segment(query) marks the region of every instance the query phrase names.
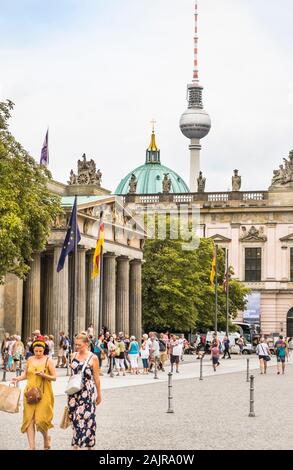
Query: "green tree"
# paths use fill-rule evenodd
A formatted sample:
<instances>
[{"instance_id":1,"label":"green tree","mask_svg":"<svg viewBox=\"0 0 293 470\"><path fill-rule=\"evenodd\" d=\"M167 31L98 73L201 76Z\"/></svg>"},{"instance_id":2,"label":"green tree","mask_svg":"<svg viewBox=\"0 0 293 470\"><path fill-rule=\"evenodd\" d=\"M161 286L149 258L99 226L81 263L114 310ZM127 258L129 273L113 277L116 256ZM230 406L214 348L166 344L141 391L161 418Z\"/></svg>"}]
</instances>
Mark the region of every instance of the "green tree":
<instances>
[{"instance_id":1,"label":"green tree","mask_svg":"<svg viewBox=\"0 0 293 470\"><path fill-rule=\"evenodd\" d=\"M143 266L142 278L143 324L145 330L155 329L160 330L186 331L197 329L205 330L213 329L215 316L215 290L210 284L210 275L214 250L214 242L209 239L201 239L198 248L194 250L183 250L182 239L172 240L168 237L163 240L154 239L146 241L144 253L145 262ZM226 294L223 287L223 280L225 272L225 262L223 250L219 250L218 255L218 329L225 329L226 323ZM248 291L236 278L229 282L230 289L229 294L229 314L234 318L239 310L243 310L245 306L245 297Z\"/></svg>"},{"instance_id":2,"label":"green tree","mask_svg":"<svg viewBox=\"0 0 293 470\"><path fill-rule=\"evenodd\" d=\"M12 101L0 102L0 282L4 282L4 276L8 273L13 273L23 279L29 271L29 265L34 251L39 252L44 249L53 220L62 212L59 197L50 193L47 186L48 181L52 178L50 173L45 167L38 164L34 160L14 138L8 129L8 123L13 104Z\"/></svg>"}]
</instances>

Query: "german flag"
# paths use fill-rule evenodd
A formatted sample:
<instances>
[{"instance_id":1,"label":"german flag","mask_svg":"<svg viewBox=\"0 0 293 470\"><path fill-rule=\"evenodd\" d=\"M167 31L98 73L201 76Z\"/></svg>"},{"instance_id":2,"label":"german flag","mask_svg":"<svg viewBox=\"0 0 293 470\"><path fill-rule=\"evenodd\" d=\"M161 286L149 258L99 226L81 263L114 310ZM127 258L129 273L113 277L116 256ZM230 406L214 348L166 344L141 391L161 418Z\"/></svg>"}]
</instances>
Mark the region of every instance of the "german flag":
<instances>
[{"instance_id":1,"label":"german flag","mask_svg":"<svg viewBox=\"0 0 293 470\"><path fill-rule=\"evenodd\" d=\"M99 234L98 237L94 254L93 259L93 264L92 279L93 279L99 274L100 270L100 262L101 252L104 244L104 240L105 236L104 231L103 212L102 212L100 216Z\"/></svg>"}]
</instances>

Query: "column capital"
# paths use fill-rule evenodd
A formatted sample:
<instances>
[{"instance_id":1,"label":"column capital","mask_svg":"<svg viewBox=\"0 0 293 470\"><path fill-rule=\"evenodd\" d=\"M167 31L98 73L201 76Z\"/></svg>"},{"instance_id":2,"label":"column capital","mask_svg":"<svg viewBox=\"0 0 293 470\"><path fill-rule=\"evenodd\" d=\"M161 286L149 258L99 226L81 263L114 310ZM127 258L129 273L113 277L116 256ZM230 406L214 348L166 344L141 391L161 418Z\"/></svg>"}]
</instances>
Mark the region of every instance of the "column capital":
<instances>
[{"instance_id":1,"label":"column capital","mask_svg":"<svg viewBox=\"0 0 293 470\"><path fill-rule=\"evenodd\" d=\"M87 251L86 247L83 245L78 245L78 252L85 251Z\"/></svg>"},{"instance_id":2,"label":"column capital","mask_svg":"<svg viewBox=\"0 0 293 470\"><path fill-rule=\"evenodd\" d=\"M121 255L116 258L117 262L124 262L122 261L126 262L129 262L130 260L130 258L129 257L124 255Z\"/></svg>"},{"instance_id":3,"label":"column capital","mask_svg":"<svg viewBox=\"0 0 293 470\"><path fill-rule=\"evenodd\" d=\"M105 252L104 254L103 252L103 257L106 258L116 258L116 254L113 252Z\"/></svg>"},{"instance_id":4,"label":"column capital","mask_svg":"<svg viewBox=\"0 0 293 470\"><path fill-rule=\"evenodd\" d=\"M130 261L130 264L142 264L143 260L141 259L135 259L137 258L133 259Z\"/></svg>"}]
</instances>

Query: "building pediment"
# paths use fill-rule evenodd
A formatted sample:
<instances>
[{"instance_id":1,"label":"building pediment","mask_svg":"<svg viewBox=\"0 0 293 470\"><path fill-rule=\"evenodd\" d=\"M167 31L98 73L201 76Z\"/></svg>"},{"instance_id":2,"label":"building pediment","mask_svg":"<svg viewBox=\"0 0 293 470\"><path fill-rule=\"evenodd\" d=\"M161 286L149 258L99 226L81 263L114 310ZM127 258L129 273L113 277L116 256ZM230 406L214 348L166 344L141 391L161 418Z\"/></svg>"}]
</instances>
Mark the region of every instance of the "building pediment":
<instances>
[{"instance_id":1,"label":"building pediment","mask_svg":"<svg viewBox=\"0 0 293 470\"><path fill-rule=\"evenodd\" d=\"M280 238L279 240L282 242L287 242L292 241L293 243L293 233L290 234Z\"/></svg>"},{"instance_id":2,"label":"building pediment","mask_svg":"<svg viewBox=\"0 0 293 470\"><path fill-rule=\"evenodd\" d=\"M231 239L222 235L218 234L215 234L208 238L213 239L215 243L227 243L231 242Z\"/></svg>"},{"instance_id":3,"label":"building pediment","mask_svg":"<svg viewBox=\"0 0 293 470\"><path fill-rule=\"evenodd\" d=\"M245 226L242 226L242 233L240 236L239 240L242 242L263 242L267 241L267 237L264 233L264 227L260 227L258 230L255 226L251 226L251 227L248 231Z\"/></svg>"}]
</instances>

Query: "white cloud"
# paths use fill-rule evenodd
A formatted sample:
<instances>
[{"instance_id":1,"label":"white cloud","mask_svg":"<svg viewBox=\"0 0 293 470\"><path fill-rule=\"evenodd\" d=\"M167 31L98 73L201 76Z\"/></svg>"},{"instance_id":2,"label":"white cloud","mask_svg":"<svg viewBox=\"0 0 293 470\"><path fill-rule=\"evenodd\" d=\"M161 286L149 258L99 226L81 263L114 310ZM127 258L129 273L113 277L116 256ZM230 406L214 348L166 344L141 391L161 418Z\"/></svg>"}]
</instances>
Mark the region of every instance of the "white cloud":
<instances>
[{"instance_id":1,"label":"white cloud","mask_svg":"<svg viewBox=\"0 0 293 470\"><path fill-rule=\"evenodd\" d=\"M157 123L157 140L161 150L162 162L179 173L188 181L188 141L181 135L178 125L179 119L186 106L186 85L192 74L193 0L117 1L113 3L113 16L111 24L107 13L100 9L96 18L89 18L87 27L62 33L39 44L15 47L1 46L1 60L5 65L5 72L1 78L2 94L16 103L11 130L37 160L47 126L50 125L50 167L56 180L66 181L71 168L75 168L77 159L85 152L95 159L103 174L103 186L114 190L122 177L144 161L150 133L150 119L155 116ZM207 179L207 190L226 190L231 184L232 169L238 168L243 177L243 189L263 189L269 186L273 170L292 147L292 75L291 50L279 42L267 23L256 17L253 5L243 0L200 0L200 73L204 86L204 104L212 119L212 131L203 142L202 166ZM278 18L282 17L281 6L271 0L267 2L269 8L280 9Z\"/></svg>"}]
</instances>

